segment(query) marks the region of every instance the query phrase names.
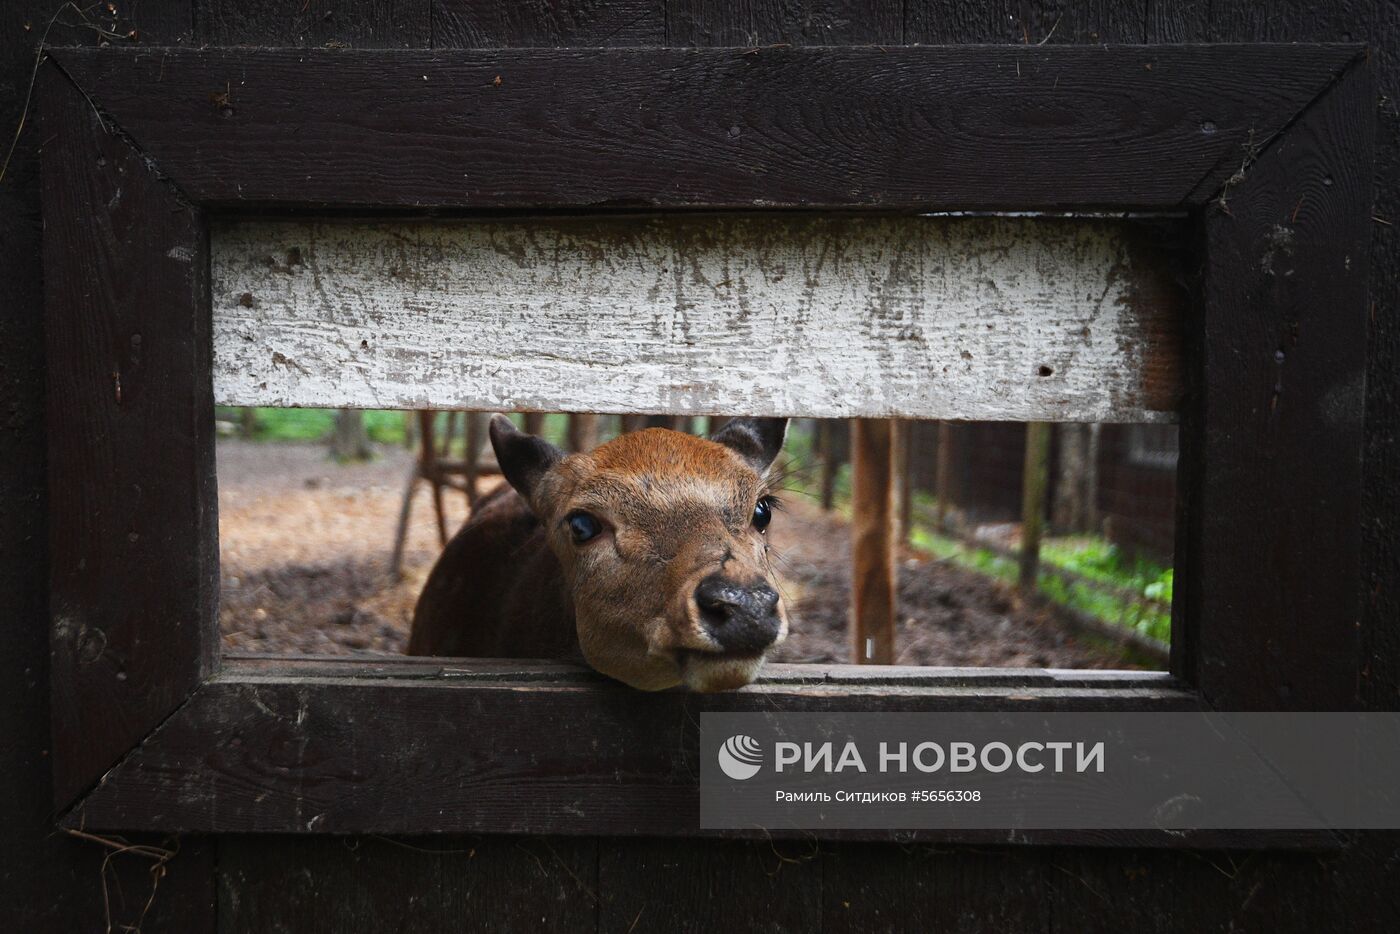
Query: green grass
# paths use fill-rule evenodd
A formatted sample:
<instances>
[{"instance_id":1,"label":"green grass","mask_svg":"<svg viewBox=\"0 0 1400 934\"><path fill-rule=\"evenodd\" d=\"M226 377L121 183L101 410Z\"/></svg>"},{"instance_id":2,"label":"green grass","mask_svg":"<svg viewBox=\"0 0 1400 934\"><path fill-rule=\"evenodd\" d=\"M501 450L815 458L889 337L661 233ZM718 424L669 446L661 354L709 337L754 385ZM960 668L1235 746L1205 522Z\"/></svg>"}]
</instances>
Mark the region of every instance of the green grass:
<instances>
[{"instance_id":1,"label":"green grass","mask_svg":"<svg viewBox=\"0 0 1400 934\"><path fill-rule=\"evenodd\" d=\"M1127 559L1118 547L1100 536L1079 535L1044 539L1041 550L1042 564L1074 572L1083 578L1142 595L1141 601L1096 588L1085 581L1069 581L1043 569L1038 578L1037 591L1051 601L1114 625L1126 627L1165 643L1170 641L1170 606L1172 598L1173 569L1141 558ZM1019 573L1016 561L988 549L969 545L935 530L936 498L927 492L915 491L911 543L923 551L1013 586ZM793 432L786 448L797 464L819 464L812 432ZM835 510L846 519L850 517L851 467L846 463L838 472L835 485ZM806 497L819 498L820 478L818 469L797 472L787 485Z\"/></svg>"},{"instance_id":2,"label":"green grass","mask_svg":"<svg viewBox=\"0 0 1400 934\"><path fill-rule=\"evenodd\" d=\"M1170 611L1151 604L1125 599L1082 582L1070 582L1050 572L1043 571L1038 575L1037 589L1040 594L1053 602L1112 624L1128 628L1165 643L1170 641ZM1010 585L1017 584L1019 572L1017 561L987 549L966 544L916 523L911 532L911 541L915 546L936 556Z\"/></svg>"},{"instance_id":3,"label":"green grass","mask_svg":"<svg viewBox=\"0 0 1400 934\"><path fill-rule=\"evenodd\" d=\"M1137 556L1130 560L1125 558L1117 546L1098 536L1075 536L1071 537L1048 539L1042 543L1041 556L1046 563L1072 571L1084 577L1135 591L1142 594L1144 598L1170 604L1172 597L1173 569Z\"/></svg>"},{"instance_id":4,"label":"green grass","mask_svg":"<svg viewBox=\"0 0 1400 934\"><path fill-rule=\"evenodd\" d=\"M336 409L258 407L255 411L254 440L268 442L326 442L332 432ZM404 412L397 410L364 410L364 420L367 433L373 442L401 446L405 438ZM567 416L560 414L546 415L543 436L557 444L564 444L567 429ZM220 405L216 410L216 419L240 425L243 409ZM453 445L459 455L463 442L459 420ZM442 432L447 413L437 413L437 429ZM516 415L517 424L523 420Z\"/></svg>"},{"instance_id":5,"label":"green grass","mask_svg":"<svg viewBox=\"0 0 1400 934\"><path fill-rule=\"evenodd\" d=\"M336 409L284 408L256 408L254 440L275 442L317 442L327 440L332 432ZM364 415L366 430L372 441L385 444L402 444L404 439L403 412L388 410L365 410ZM221 406L216 408L216 419L240 424L242 409Z\"/></svg>"}]
</instances>

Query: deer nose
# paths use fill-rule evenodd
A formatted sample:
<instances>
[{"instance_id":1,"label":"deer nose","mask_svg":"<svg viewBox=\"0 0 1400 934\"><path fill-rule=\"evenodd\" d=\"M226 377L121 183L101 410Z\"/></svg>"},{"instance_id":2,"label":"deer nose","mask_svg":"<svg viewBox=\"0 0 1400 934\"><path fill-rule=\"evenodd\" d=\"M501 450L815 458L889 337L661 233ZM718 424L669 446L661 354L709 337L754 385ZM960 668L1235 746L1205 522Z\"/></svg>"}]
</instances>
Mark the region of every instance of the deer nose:
<instances>
[{"instance_id":1,"label":"deer nose","mask_svg":"<svg viewBox=\"0 0 1400 934\"><path fill-rule=\"evenodd\" d=\"M726 652L759 652L771 645L777 638L782 625L776 610L779 600L779 594L765 583L748 587L716 574L703 579L695 590L694 596L702 624L708 633Z\"/></svg>"}]
</instances>

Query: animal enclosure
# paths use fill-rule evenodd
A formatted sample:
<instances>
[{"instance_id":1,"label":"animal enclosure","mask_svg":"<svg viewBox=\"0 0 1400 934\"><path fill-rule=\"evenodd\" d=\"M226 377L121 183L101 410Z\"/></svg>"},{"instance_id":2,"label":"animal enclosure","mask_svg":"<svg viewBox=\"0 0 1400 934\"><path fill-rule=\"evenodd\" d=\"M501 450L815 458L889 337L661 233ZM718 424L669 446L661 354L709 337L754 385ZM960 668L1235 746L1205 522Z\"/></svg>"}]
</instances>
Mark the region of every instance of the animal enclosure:
<instances>
[{"instance_id":1,"label":"animal enclosure","mask_svg":"<svg viewBox=\"0 0 1400 934\"><path fill-rule=\"evenodd\" d=\"M572 411L897 416L998 420L1173 420L1181 391L1184 302L1179 258L1165 248L1171 224L1022 218L714 215L400 222L249 222L218 225L210 235L216 404L563 410ZM366 569L345 585L381 608L372 632L321 625L350 644L397 645L396 598L367 589ZM984 657L1025 657L1072 668L1094 657L1028 647L1044 641L1029 634L1027 650L988 648ZM225 599L272 579L284 593L296 579L241 569ZM779 659L865 660L818 643L780 653ZM280 628L244 611L232 624L240 634ZM890 660L950 665L977 652L941 659L889 650ZM287 613L296 605L280 597L266 601L273 612ZM812 596L817 616L837 597ZM474 462L485 437L478 431L469 441ZM335 618L354 620L359 607L346 605ZM1005 607L1005 597L977 596L980 602Z\"/></svg>"},{"instance_id":2,"label":"animal enclosure","mask_svg":"<svg viewBox=\"0 0 1400 934\"><path fill-rule=\"evenodd\" d=\"M1281 541L1329 540L1334 565L1355 570L1367 165L1338 138L1362 140L1369 89L1360 50L1346 47L1172 49L563 51L470 54L447 63L385 53L171 52L155 56L75 53L44 73L45 124L62 143L45 156L50 367L54 372L51 483L85 494L55 507L55 796L75 825L182 831L693 833L696 709L1145 709L1345 706L1356 688L1351 653L1317 658L1311 646L1354 640L1355 591L1309 571ZM626 696L580 671L546 664L275 662L218 658L212 407L219 401L859 417L851 445L868 524L855 533L879 559L856 599L889 603L890 417L1182 420L1177 560L1183 579L1169 673L777 671L750 691L708 699ZM1106 221L925 219L966 210L1150 214L1180 221L1191 257L1185 302L1155 257ZM573 232L597 219L556 219L532 235L528 218L407 222L402 212L418 209L607 212L610 234ZM249 241L247 213L400 213L337 235L328 222L275 220ZM322 104L373 117L329 123L326 135L289 138L279 128ZM633 221L630 208L766 213L762 221L679 218ZM213 107L176 89L223 86L230 69L246 75L234 104ZM583 311L566 284L615 296L608 319ZM267 782L266 752L298 748L296 773ZM798 84L820 107L779 115L764 102L792 97ZM1287 204L1290 249L1262 251ZM110 307L78 282L117 282ZM1279 504L1321 499L1331 511L1299 513ZM102 131L107 113L144 149ZM1035 95L1065 120L1044 121L1027 103ZM787 214L774 208L843 213L836 221ZM1148 110L1168 115L1147 133L1134 122ZM152 443L170 422L186 427L173 443ZM310 100L305 88L334 85L335 98ZM1254 573L1260 547L1270 550L1267 580ZM457 274L434 280L436 251ZM1238 166L1261 133L1272 145ZM1305 352L1289 341L1295 326L1311 335ZM133 506L131 487L161 494ZM602 86L607 99L569 99ZM414 783L412 802L388 793ZM499 268L497 282L467 272Z\"/></svg>"}]
</instances>

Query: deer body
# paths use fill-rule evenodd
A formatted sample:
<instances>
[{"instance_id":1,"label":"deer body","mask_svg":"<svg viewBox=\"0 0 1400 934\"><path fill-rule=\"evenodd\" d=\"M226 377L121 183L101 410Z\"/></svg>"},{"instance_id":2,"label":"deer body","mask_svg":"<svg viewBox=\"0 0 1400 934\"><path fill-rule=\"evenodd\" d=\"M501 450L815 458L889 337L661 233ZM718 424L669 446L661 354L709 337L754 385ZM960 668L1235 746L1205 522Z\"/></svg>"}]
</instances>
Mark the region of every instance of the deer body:
<instances>
[{"instance_id":1,"label":"deer body","mask_svg":"<svg viewBox=\"0 0 1400 934\"><path fill-rule=\"evenodd\" d=\"M624 435L588 453L568 455L497 416L491 424L491 441L509 485L484 498L439 558L418 601L408 653L476 657L575 658L635 687L654 690L680 685L708 692L747 685L756 675L768 650L786 635L786 615L771 581L765 530L774 504L764 476L782 444L786 423L781 419L735 419L710 440L659 428Z\"/></svg>"}]
</instances>

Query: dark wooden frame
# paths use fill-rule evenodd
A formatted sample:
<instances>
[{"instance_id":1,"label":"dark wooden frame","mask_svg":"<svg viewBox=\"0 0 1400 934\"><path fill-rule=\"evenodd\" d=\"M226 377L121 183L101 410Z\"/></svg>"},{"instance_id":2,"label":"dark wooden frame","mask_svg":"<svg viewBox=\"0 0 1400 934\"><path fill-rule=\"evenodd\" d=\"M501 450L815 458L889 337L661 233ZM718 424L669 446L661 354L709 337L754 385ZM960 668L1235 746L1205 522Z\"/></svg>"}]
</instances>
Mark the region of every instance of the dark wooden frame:
<instances>
[{"instance_id":1,"label":"dark wooden frame","mask_svg":"<svg viewBox=\"0 0 1400 934\"><path fill-rule=\"evenodd\" d=\"M40 72L51 499L54 800L64 825L126 830L415 833L477 831L628 834L697 834L695 736L699 710L1126 709L1345 709L1357 706L1360 479L1373 92L1364 48L1353 46L1185 46L387 52L115 50L55 52ZM635 208L1126 211L1188 215L1200 250L1199 314L1188 326L1188 392L1183 404L1179 568L1171 674L789 668L742 693L641 695L561 665L406 660L383 664L219 658L207 223L214 214ZM1153 839L1055 832L1030 839L1144 843Z\"/></svg>"}]
</instances>

